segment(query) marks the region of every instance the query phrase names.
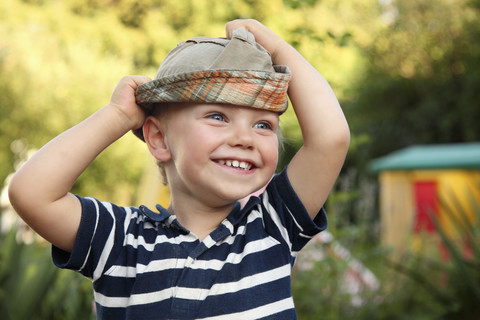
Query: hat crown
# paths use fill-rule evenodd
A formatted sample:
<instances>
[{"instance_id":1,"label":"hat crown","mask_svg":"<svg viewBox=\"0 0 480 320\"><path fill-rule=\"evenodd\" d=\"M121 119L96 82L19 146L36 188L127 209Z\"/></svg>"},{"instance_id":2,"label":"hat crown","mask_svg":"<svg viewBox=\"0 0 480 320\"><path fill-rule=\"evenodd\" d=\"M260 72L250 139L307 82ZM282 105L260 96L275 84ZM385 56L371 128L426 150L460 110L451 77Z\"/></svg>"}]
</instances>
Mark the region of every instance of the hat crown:
<instances>
[{"instance_id":1,"label":"hat crown","mask_svg":"<svg viewBox=\"0 0 480 320\"><path fill-rule=\"evenodd\" d=\"M233 31L232 39L220 38L200 37L189 39L178 44L167 56L162 63L154 79L158 79L177 74L201 71L214 70L262 71L267 72L275 72L270 55L262 46L255 42L255 36L242 27Z\"/></svg>"}]
</instances>

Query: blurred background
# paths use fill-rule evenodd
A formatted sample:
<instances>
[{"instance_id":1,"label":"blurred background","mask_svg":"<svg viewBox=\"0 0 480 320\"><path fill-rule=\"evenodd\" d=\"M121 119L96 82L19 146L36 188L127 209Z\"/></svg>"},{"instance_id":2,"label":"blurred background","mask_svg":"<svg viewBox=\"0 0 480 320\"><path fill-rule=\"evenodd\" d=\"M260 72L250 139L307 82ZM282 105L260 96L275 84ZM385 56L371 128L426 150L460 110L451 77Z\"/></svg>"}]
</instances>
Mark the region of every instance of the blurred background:
<instances>
[{"instance_id":1,"label":"blurred background","mask_svg":"<svg viewBox=\"0 0 480 320\"><path fill-rule=\"evenodd\" d=\"M0 180L3 184L0 219L0 314L3 319L94 319L91 283L75 273L54 268L50 259L50 247L17 219L9 204L5 188L11 175L32 153L58 134L79 122L107 103L118 80L126 74L141 74L153 77L163 58L179 41L196 36L224 36L224 23L237 18L254 18L265 24L300 51L328 80L339 98L351 128L352 142L345 165L326 206L329 217L329 232L314 240L299 258L292 285L299 319L480 319L480 313L480 116L480 1L476 0L282 0L64 0L2 0L0 4ZM162 197L154 164L145 147L133 134L128 134L101 154L75 184L73 192L125 205L135 205L153 200L144 196L152 193ZM287 142L279 164L282 169L303 142L293 112L290 108L282 117L282 130ZM413 158L399 158L397 162L386 161L411 150L415 148Z\"/></svg>"}]
</instances>

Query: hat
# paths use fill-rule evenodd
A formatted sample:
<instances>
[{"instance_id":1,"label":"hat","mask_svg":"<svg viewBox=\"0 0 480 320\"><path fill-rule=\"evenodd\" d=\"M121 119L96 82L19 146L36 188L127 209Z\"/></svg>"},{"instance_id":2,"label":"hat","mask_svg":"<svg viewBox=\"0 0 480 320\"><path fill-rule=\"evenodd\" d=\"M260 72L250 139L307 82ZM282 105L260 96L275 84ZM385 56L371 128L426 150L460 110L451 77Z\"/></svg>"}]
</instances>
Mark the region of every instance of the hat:
<instances>
[{"instance_id":1,"label":"hat","mask_svg":"<svg viewBox=\"0 0 480 320\"><path fill-rule=\"evenodd\" d=\"M245 106L282 113L287 109L288 103L287 91L290 72L287 66L274 66L269 53L262 46L255 42L254 35L243 28L235 29L231 39L221 38L198 37L181 42L173 50L169 52L159 68L154 79L139 86L136 91L136 103L149 115L153 110L153 104L171 102L221 103ZM133 132L143 140L142 128Z\"/></svg>"}]
</instances>

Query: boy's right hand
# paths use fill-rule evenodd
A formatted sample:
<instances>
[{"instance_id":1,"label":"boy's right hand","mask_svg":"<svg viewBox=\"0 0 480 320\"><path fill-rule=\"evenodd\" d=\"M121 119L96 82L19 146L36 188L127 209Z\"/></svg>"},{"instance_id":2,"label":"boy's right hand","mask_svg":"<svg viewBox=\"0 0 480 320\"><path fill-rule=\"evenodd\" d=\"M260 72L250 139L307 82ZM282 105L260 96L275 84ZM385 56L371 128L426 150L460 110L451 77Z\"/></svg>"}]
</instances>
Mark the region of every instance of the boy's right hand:
<instances>
[{"instance_id":1,"label":"boy's right hand","mask_svg":"<svg viewBox=\"0 0 480 320\"><path fill-rule=\"evenodd\" d=\"M119 81L112 94L110 101L110 105L120 112L121 115L125 117L125 121L126 129L133 130L140 128L143 124L145 119L145 115L141 108L136 104L135 97L135 92L138 86L144 83L151 81L150 77L136 75L138 76L125 76Z\"/></svg>"}]
</instances>

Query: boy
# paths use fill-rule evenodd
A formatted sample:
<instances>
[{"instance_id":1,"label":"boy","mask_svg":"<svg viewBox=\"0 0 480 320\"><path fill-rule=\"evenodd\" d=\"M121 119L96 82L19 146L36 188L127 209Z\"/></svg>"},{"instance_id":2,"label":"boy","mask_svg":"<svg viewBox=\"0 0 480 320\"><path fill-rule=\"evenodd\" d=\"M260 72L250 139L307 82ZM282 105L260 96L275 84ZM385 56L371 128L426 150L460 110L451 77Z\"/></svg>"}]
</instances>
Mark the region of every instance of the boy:
<instances>
[{"instance_id":1,"label":"boy","mask_svg":"<svg viewBox=\"0 0 480 320\"><path fill-rule=\"evenodd\" d=\"M349 144L349 129L336 97L322 76L291 47L265 26L255 20L236 20L226 24L227 39L199 38L181 43L167 56L153 81L143 76L129 76L120 80L112 95L110 103L89 118L49 142L16 173L10 185L9 193L11 201L20 216L35 230L53 244L53 259L57 266L76 270L92 279L97 307L97 317L103 319L296 319L290 285L290 274L296 255L309 239L326 227L326 218L322 207L342 166ZM77 178L101 151L131 129L143 139L154 157L161 164L171 190L171 203L168 209L157 206L158 213L145 208L124 208L108 203L72 195L68 192ZM288 92L302 130L304 144L283 172L273 177L278 157L277 131L280 113L285 110L287 84L290 79ZM268 184L266 190L259 197L253 196L242 209L237 201Z\"/></svg>"}]
</instances>

